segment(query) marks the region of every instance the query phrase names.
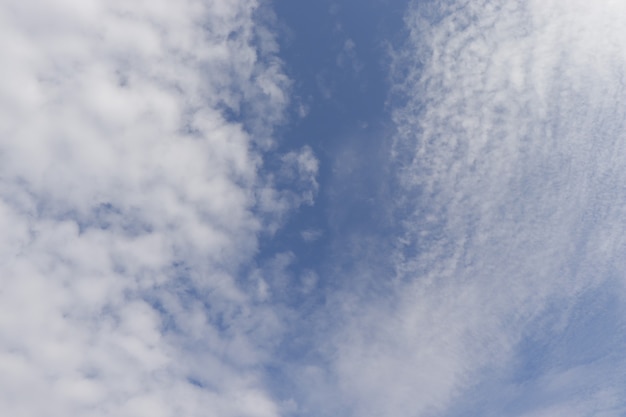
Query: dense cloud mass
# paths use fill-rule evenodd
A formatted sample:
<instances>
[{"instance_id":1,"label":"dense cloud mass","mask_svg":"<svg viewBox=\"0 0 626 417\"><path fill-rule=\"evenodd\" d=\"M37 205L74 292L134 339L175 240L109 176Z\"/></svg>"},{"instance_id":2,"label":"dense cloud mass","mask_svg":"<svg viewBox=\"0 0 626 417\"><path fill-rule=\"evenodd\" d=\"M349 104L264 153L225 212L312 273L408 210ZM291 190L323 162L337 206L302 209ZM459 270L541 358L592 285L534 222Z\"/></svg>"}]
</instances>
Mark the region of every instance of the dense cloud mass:
<instances>
[{"instance_id":1,"label":"dense cloud mass","mask_svg":"<svg viewBox=\"0 0 626 417\"><path fill-rule=\"evenodd\" d=\"M394 68L396 107L394 114L397 131L393 148L401 187L396 199L397 221L404 225L394 255L397 273L394 297L357 308L351 323L337 336L336 375L353 415L468 415L469 409L477 415L578 416L593 415L619 416L625 413L620 397L626 382L626 362L615 357L624 341L623 290L626 213L626 89L623 78L626 61L626 7L619 2L551 1L485 1L414 2L405 19L409 33L406 45L395 52ZM594 335L605 335L592 342L585 339Z\"/></svg>"},{"instance_id":2,"label":"dense cloud mass","mask_svg":"<svg viewBox=\"0 0 626 417\"><path fill-rule=\"evenodd\" d=\"M236 284L236 273L256 251L257 235L300 201L273 188L269 179L260 174L262 160L257 150L271 147L272 126L282 119L289 85L276 54L276 44L269 30L254 21L263 12L255 1L61 1L4 1L0 7L0 41L3 57L0 72L0 304L0 414L15 416L277 416L280 410L260 382L258 369L281 326L272 311ZM306 175L315 175L314 157L305 151L300 158ZM299 170L298 153L289 155L291 169Z\"/></svg>"}]
</instances>

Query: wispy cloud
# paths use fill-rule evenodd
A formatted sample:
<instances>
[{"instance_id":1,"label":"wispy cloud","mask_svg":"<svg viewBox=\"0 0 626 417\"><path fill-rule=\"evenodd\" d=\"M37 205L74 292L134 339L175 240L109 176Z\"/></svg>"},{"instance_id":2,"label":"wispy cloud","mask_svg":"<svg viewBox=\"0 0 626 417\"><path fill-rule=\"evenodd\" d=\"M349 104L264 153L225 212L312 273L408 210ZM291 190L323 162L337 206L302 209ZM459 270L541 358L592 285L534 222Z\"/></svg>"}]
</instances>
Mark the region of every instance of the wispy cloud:
<instances>
[{"instance_id":1,"label":"wispy cloud","mask_svg":"<svg viewBox=\"0 0 626 417\"><path fill-rule=\"evenodd\" d=\"M539 344L555 335L571 335L572 311L589 307L583 296L600 287L623 293L626 216L622 207L626 197L626 117L623 79L626 44L626 6L613 1L587 2L534 1L529 3L490 1L414 2L406 16L408 41L395 52L393 65L396 135L393 151L401 185L395 200L397 219L404 226L392 254L397 272L389 293L366 302L340 295L343 317L335 340L329 344L342 403L356 415L445 415L463 407L477 406L465 395L491 378L516 391L514 362L520 360L522 341L532 344L528 334L534 331ZM548 415L551 410L574 410L579 403L586 412L603 411L607 415L622 415L625 404L599 408L600 399L623 386L624 357L613 358L612 379L590 378L530 408L507 408L508 415ZM580 366L596 369L592 363L602 356L576 361L565 355L539 371L537 385L550 384ZM479 415L498 415L526 393L518 390L508 404L485 401ZM549 311L555 311L555 323L538 327ZM490 390L492 398L503 392ZM609 353L618 348L607 344Z\"/></svg>"},{"instance_id":2,"label":"wispy cloud","mask_svg":"<svg viewBox=\"0 0 626 417\"><path fill-rule=\"evenodd\" d=\"M277 216L299 202L271 202L276 194L270 179L261 174L262 160L257 150L270 146L273 125L282 120L289 84L282 71L272 34L253 19L262 11L256 1L54 1L6 1L0 7L2 63L0 74L0 271L0 414L27 416L277 416L280 408L266 393L258 370L282 328L273 311L236 285L237 272L255 254L257 234L267 226L268 215ZM314 184L314 156L306 152L287 156L296 172L301 161L308 181Z\"/></svg>"}]
</instances>

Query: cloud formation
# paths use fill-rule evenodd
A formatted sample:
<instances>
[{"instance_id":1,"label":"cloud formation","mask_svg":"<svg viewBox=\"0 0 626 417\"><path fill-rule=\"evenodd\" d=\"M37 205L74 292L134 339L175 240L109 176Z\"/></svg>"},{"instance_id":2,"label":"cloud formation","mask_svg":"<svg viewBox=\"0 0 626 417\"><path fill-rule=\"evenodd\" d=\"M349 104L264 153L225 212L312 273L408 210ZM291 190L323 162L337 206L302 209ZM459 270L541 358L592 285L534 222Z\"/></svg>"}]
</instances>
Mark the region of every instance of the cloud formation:
<instances>
[{"instance_id":1,"label":"cloud formation","mask_svg":"<svg viewBox=\"0 0 626 417\"><path fill-rule=\"evenodd\" d=\"M501 0L411 1L405 16L406 40L390 54L392 128L380 127L381 141L362 140L361 132L337 145L303 143L311 132L294 141L300 149L277 152L273 129L284 121L291 83L284 74L267 5L260 0L152 1L52 0L44 4L9 0L0 5L0 231L0 414L15 416L326 416L621 416L626 410L621 394L626 383L625 343L626 159L625 122L626 7L615 1L544 0L522 3ZM328 55L329 68L313 76L311 87L329 96L342 66L370 75L373 61L355 62L355 50L367 51L366 39L352 35ZM278 243L287 214L300 205L314 221L293 220ZM334 159L318 181L319 163L312 149L326 149ZM341 125L339 113L318 120L328 132ZM352 105L348 87L334 99ZM391 142L389 158L379 154ZM322 188L322 207L314 200Z\"/></svg>"},{"instance_id":2,"label":"cloud formation","mask_svg":"<svg viewBox=\"0 0 626 417\"><path fill-rule=\"evenodd\" d=\"M56 0L47 2L7 1L0 6L2 65L0 69L0 257L0 414L18 416L278 416L281 407L269 397L261 380L260 368L282 327L274 312L237 285L238 273L257 251L257 235L301 200L279 201L271 179L263 174L261 151L272 146L272 127L282 120L289 88L271 31L256 21L265 11L256 1L84 1ZM291 169L308 175L301 181L315 185L315 159L311 153L287 155Z\"/></svg>"},{"instance_id":3,"label":"cloud formation","mask_svg":"<svg viewBox=\"0 0 626 417\"><path fill-rule=\"evenodd\" d=\"M341 392L338 402L353 415L467 415L468 409L483 415L582 415L602 411L608 416L623 415L625 405L616 401L602 403L602 398L613 398L624 384L624 356L615 357L619 343L605 339L585 357L577 348L560 354L531 376L520 376L530 361L556 353L563 345L548 343L555 334L563 340L577 335L575 311L587 311L589 315L606 314L624 325L616 303L609 303L604 310L593 310L584 296L596 290L623 301L625 239L626 125L624 74L626 38L626 6L614 1L587 2L533 1L525 3L487 0L483 1L413 2L405 18L408 38L404 46L395 51L393 67L396 135L393 150L399 184L395 202L396 221L403 225L392 255L396 272L389 294L355 302L338 302L346 318L330 345L333 367L332 376ZM543 388L554 393L528 405L523 399L536 398ZM601 368L611 376L602 378Z\"/></svg>"}]
</instances>

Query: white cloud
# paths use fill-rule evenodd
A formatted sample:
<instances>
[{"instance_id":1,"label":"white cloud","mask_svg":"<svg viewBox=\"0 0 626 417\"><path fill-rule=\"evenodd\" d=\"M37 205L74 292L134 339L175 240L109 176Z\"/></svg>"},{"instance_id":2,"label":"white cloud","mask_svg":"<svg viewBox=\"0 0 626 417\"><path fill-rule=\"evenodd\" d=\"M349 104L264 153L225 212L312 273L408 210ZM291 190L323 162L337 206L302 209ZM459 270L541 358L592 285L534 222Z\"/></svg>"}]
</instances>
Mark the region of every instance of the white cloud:
<instances>
[{"instance_id":1,"label":"white cloud","mask_svg":"<svg viewBox=\"0 0 626 417\"><path fill-rule=\"evenodd\" d=\"M260 11L256 1L52 1L6 1L0 7L0 46L4 52L0 75L0 262L0 414L18 416L277 416L279 408L264 390L258 371L282 327L271 310L238 287L235 275L256 251L256 236L267 224L255 212L261 195L272 188L261 173L261 156L253 150L270 146L272 126L282 120L289 84L275 55L276 45L269 31L256 24L253 16Z\"/></svg>"},{"instance_id":2,"label":"white cloud","mask_svg":"<svg viewBox=\"0 0 626 417\"><path fill-rule=\"evenodd\" d=\"M317 177L319 166L319 162L313 153L312 149L308 146L304 146L300 151L292 151L282 156L283 167L282 168L282 174L285 179L291 182L298 182L300 194L295 197L297 201L297 205L304 204L313 205L315 197L319 188L317 181Z\"/></svg>"},{"instance_id":3,"label":"white cloud","mask_svg":"<svg viewBox=\"0 0 626 417\"><path fill-rule=\"evenodd\" d=\"M393 254L397 275L390 291L371 300L337 295L341 320L334 340L329 344L342 403L355 415L442 415L485 376L508 367L526 330L551 306L562 310L563 320L568 321L567 307L589 290L623 278L626 270L622 253L626 250L624 210L626 174L625 108L622 75L626 61L626 33L622 23L626 17L626 6L614 1L586 2L535 1L527 4L487 0L450 2L414 2L405 18L410 38L394 57L394 93L405 103L393 113L398 128L393 151L402 187L394 204L404 229ZM615 388L618 378L608 385L589 380L579 398L592 413L596 395ZM556 396L543 406L567 409L573 396ZM554 327L541 334L548 339ZM621 358L613 369L622 369Z\"/></svg>"}]
</instances>

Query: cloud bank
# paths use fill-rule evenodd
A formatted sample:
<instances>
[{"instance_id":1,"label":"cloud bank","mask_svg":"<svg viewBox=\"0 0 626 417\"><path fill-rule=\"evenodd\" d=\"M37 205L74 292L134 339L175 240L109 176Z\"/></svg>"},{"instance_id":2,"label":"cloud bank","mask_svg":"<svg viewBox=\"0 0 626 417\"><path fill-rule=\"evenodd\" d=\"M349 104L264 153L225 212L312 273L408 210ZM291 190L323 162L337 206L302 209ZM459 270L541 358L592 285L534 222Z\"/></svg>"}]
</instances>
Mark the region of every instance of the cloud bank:
<instances>
[{"instance_id":1,"label":"cloud bank","mask_svg":"<svg viewBox=\"0 0 626 417\"><path fill-rule=\"evenodd\" d=\"M283 73L272 31L257 22L265 10L255 1L83 1L59 0L46 2L4 1L0 7L0 42L4 57L0 72L0 302L0 414L16 416L279 416L281 406L270 398L261 379L261 367L282 327L277 317L260 299L239 285L241 270L257 251L257 236L293 207L314 197L305 184L315 184L316 161L308 149L286 156L294 176L304 173L301 199L276 189L262 170L262 151L272 146L272 127L282 120L290 83Z\"/></svg>"}]
</instances>

